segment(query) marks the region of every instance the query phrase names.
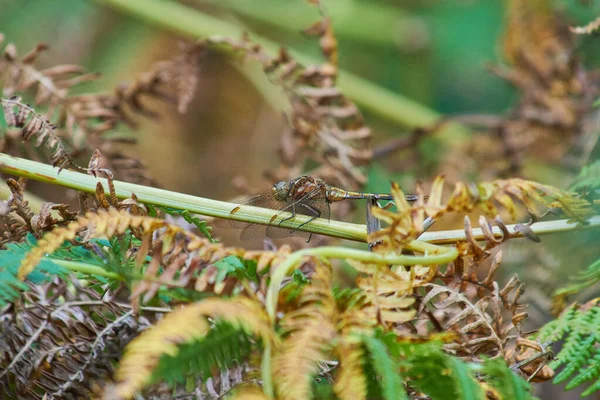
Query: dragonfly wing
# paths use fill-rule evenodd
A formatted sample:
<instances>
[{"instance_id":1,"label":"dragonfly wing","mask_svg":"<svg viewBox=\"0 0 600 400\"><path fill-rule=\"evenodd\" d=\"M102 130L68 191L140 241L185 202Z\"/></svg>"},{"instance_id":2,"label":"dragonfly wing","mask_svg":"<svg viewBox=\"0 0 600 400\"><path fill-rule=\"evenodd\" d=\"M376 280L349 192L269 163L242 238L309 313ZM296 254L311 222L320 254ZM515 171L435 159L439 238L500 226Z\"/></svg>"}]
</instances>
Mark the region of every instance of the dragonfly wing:
<instances>
[{"instance_id":1,"label":"dragonfly wing","mask_svg":"<svg viewBox=\"0 0 600 400\"><path fill-rule=\"evenodd\" d=\"M230 214L233 214L239 211L245 206L249 206L279 210L287 204L286 202L282 202L277 200L274 195L273 189L269 189L269 190L251 197L241 203L233 209L231 210ZM214 222L216 227L223 228L227 228L244 229L250 225L248 222L238 221L231 219L220 219L216 218Z\"/></svg>"}]
</instances>

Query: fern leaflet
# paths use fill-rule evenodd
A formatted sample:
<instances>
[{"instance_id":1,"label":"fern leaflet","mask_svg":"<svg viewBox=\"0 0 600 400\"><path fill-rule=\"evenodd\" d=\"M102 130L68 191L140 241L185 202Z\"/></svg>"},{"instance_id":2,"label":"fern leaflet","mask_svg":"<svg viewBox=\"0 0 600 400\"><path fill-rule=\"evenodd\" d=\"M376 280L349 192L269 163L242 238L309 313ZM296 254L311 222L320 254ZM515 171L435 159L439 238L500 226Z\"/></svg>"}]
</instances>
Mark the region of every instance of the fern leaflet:
<instances>
[{"instance_id":1,"label":"fern leaflet","mask_svg":"<svg viewBox=\"0 0 600 400\"><path fill-rule=\"evenodd\" d=\"M250 354L255 343L250 335L243 330L224 322L217 322L207 335L196 340L179 346L179 352L175 355L163 354L156 368L153 372L151 380L153 382L164 380L172 385L184 382L187 377L193 374L200 374L202 378L210 377L215 370L229 368L235 364L239 364L245 361Z\"/></svg>"},{"instance_id":2,"label":"fern leaflet","mask_svg":"<svg viewBox=\"0 0 600 400\"><path fill-rule=\"evenodd\" d=\"M569 390L588 382L595 382L581 394L587 396L600 389L600 347L600 336L598 332L598 326L600 326L600 299L595 299L582 306L573 305L562 313L559 318L545 325L535 337L540 342L557 341L561 340L566 336L565 342L555 361L549 365L552 369L557 369L564 365L565 367L554 379L553 383L559 383L572 378L565 388Z\"/></svg>"}]
</instances>

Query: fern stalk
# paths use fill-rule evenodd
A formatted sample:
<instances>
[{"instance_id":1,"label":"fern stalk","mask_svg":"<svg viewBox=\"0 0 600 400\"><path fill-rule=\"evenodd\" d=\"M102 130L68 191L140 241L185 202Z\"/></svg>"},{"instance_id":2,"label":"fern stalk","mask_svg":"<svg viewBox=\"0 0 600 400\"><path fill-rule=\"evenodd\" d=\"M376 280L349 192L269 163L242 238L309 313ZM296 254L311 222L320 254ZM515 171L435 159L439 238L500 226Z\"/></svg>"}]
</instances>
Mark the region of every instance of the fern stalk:
<instances>
[{"instance_id":1,"label":"fern stalk","mask_svg":"<svg viewBox=\"0 0 600 400\"><path fill-rule=\"evenodd\" d=\"M116 273L108 271L101 267L82 262L72 261L57 259L51 259L52 263L62 266L64 268L74 272L83 273L91 275L100 276L108 278L120 280L122 279L120 275Z\"/></svg>"},{"instance_id":2,"label":"fern stalk","mask_svg":"<svg viewBox=\"0 0 600 400\"><path fill-rule=\"evenodd\" d=\"M113 180L118 199L126 199L134 193L142 203L161 206L183 210L202 215L228 219L234 219L255 224L269 224L274 210L251 207L244 207L233 215L229 212L238 205L160 189ZM49 165L0 153L0 172L70 188L89 193L95 193L97 182L102 182L108 195L107 180L68 170L62 170L59 175L59 169ZM366 243L367 234L365 225L317 219L302 227L303 231ZM600 216L589 218L587 225L578 225L565 220L550 221L536 223L530 226L533 232L538 235L582 229L596 228L600 227ZM466 239L464 229L446 231L426 232L419 237L419 243L449 244ZM485 240L481 229L473 229L474 240ZM515 225L507 225L508 230L516 237L522 237L522 233L514 231ZM310 217L297 214L295 221L307 222ZM493 230L496 237L502 237L502 232L495 226ZM281 213L282 218L287 217L287 213ZM282 227L289 226L282 222ZM252 213L246 212L251 209Z\"/></svg>"}]
</instances>

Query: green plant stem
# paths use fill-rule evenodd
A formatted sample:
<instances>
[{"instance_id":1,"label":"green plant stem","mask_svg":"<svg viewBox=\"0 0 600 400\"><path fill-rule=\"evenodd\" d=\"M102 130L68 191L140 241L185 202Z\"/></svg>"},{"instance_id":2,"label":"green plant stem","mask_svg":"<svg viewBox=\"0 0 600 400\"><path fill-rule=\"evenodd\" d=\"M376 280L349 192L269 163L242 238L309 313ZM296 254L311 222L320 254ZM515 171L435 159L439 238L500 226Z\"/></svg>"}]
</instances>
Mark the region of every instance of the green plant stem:
<instances>
[{"instance_id":1,"label":"green plant stem","mask_svg":"<svg viewBox=\"0 0 600 400\"><path fill-rule=\"evenodd\" d=\"M237 204L220 201L134 184L114 180L114 185L117 197L121 199L130 198L134 193L141 203L156 205L184 210L203 215L265 225L276 223L288 217L290 213L281 213L277 220L271 221L274 211L270 209L251 207L242 207L238 213L230 214ZM97 183L101 182L108 195L108 183L106 179L67 170L63 170L59 173L57 168L33 161L9 156L5 154L0 154L0 171L6 173L66 187L89 193L95 193ZM318 218L300 228L303 231L321 234L351 240L364 242L366 238L366 228L362 225L326 220ZM308 222L312 218L302 215L296 215L293 222L281 222L281 228L295 228L297 223Z\"/></svg>"},{"instance_id":2,"label":"green plant stem","mask_svg":"<svg viewBox=\"0 0 600 400\"><path fill-rule=\"evenodd\" d=\"M139 18L146 22L168 30L182 36L195 39L217 35L235 38L240 37L244 31L242 27L222 20L181 4L171 1L149 0L95 0L101 4L107 5ZM363 108L380 117L409 128L432 125L439 120L440 114L420 104L375 84L365 79L346 71L340 70L339 86L346 95ZM275 55L279 47L277 43L252 33L252 39L263 46L268 52ZM301 63L305 65L319 64L321 61L306 54L292 50L292 55ZM463 134L467 131L465 127L456 124L452 124L443 129L444 134L439 137L445 137L449 134Z\"/></svg>"},{"instance_id":3,"label":"green plant stem","mask_svg":"<svg viewBox=\"0 0 600 400\"><path fill-rule=\"evenodd\" d=\"M231 216L230 212L237 204L219 201L118 181L114 181L117 197L121 199L129 198L134 192L141 203L156 205L185 210L198 214L260 224L269 224L274 210L251 207L244 207L237 213ZM58 169L50 165L15 157L0 153L0 172L66 187L90 193L95 193L97 183L101 181L107 193L108 187L106 179L99 179L81 173L65 170L58 173ZM302 228L303 231L362 242L366 242L367 233L364 225L335 221L316 219ZM600 227L600 216L595 216L588 220L587 225L578 225L567 220L548 221L535 223L530 227L535 234L540 235L576 230L596 228ZM434 244L452 244L466 239L464 230L455 230L432 232L426 232L419 237L418 243L428 242ZM473 229L473 236L475 240L484 240L481 228ZM507 225L508 230L513 233L514 237L524 237L520 232L514 232L515 225ZM499 228L493 227L494 237L502 238L502 233ZM308 216L296 215L296 221L307 222ZM284 213L282 217L289 215Z\"/></svg>"},{"instance_id":4,"label":"green plant stem","mask_svg":"<svg viewBox=\"0 0 600 400\"><path fill-rule=\"evenodd\" d=\"M392 46L410 46L409 41L414 40L416 30L423 29L422 25L417 18L408 15L397 7L390 6L384 3L369 3L350 0L332 0L323 2L327 13L331 18L335 32L339 37L359 41L369 45ZM241 16L284 31L294 33L300 32L314 23L319 18L318 7L309 7L305 0L195 0L200 4L208 3L218 7L230 10ZM356 24L360 19L360 29Z\"/></svg>"},{"instance_id":5,"label":"green plant stem","mask_svg":"<svg viewBox=\"0 0 600 400\"><path fill-rule=\"evenodd\" d=\"M74 272L83 273L93 275L101 276L118 280L123 280L123 277L116 273L108 271L98 266L80 262L56 259L52 258L50 261L67 269ZM179 282L161 279L160 277L145 275L142 274L136 275L131 276L135 279L142 281L154 282L163 285L167 285L173 287L182 287L183 285Z\"/></svg>"},{"instance_id":6,"label":"green plant stem","mask_svg":"<svg viewBox=\"0 0 600 400\"><path fill-rule=\"evenodd\" d=\"M56 259L51 259L52 263L59 265L71 271L76 272L105 277L108 278L120 280L122 279L120 275L106 270L101 267L81 262L72 261Z\"/></svg>"},{"instance_id":7,"label":"green plant stem","mask_svg":"<svg viewBox=\"0 0 600 400\"><path fill-rule=\"evenodd\" d=\"M272 321L275 322L276 314L277 300L283 279L299 266L303 258L307 256L313 256L325 258L350 259L373 264L406 265L425 265L442 264L447 263L455 259L458 255L458 251L452 247L443 247L418 241L413 241L407 247L407 249L426 253L422 256L400 255L387 255L375 253L369 251L333 246L328 246L299 250L289 255L277 268L271 278L271 282L266 297L266 306L267 312Z\"/></svg>"}]
</instances>

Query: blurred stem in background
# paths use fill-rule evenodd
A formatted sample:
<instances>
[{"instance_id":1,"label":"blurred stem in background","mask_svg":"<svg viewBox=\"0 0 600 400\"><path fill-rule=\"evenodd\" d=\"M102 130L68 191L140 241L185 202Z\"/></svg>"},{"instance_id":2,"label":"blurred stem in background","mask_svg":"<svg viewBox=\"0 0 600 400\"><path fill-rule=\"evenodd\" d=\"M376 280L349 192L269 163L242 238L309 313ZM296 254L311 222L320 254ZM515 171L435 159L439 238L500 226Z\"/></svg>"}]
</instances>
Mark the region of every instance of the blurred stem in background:
<instances>
[{"instance_id":1,"label":"blurred stem in background","mask_svg":"<svg viewBox=\"0 0 600 400\"><path fill-rule=\"evenodd\" d=\"M204 38L215 35L224 36L234 38L240 38L245 30L242 26L219 19L197 10L173 1L145 0L95 0L99 3L113 7L123 12L139 18L146 22L170 31L187 38ZM440 114L429 108L371 82L347 71L340 70L339 88L362 108L381 118L407 128L413 128L433 125L441 118ZM445 141L465 139L469 129L458 124L451 124L440 130L439 138ZM251 33L252 40L262 45L268 51L274 55L281 44ZM291 54L301 63L307 65L318 64L323 61L306 54L290 48ZM314 11L307 5L307 12Z\"/></svg>"},{"instance_id":2,"label":"blurred stem in background","mask_svg":"<svg viewBox=\"0 0 600 400\"><path fill-rule=\"evenodd\" d=\"M325 1L326 11L331 18L336 34L339 38L358 41L370 45L397 47L409 47L412 36L416 30L422 30L423 23L417 18L408 15L396 8L385 4L360 2L349 0ZM271 27L294 33L300 32L315 22L318 17L317 9L307 6L306 0L194 0L200 4L208 4L232 11L241 16ZM369 29L360 29L365 27Z\"/></svg>"}]
</instances>

